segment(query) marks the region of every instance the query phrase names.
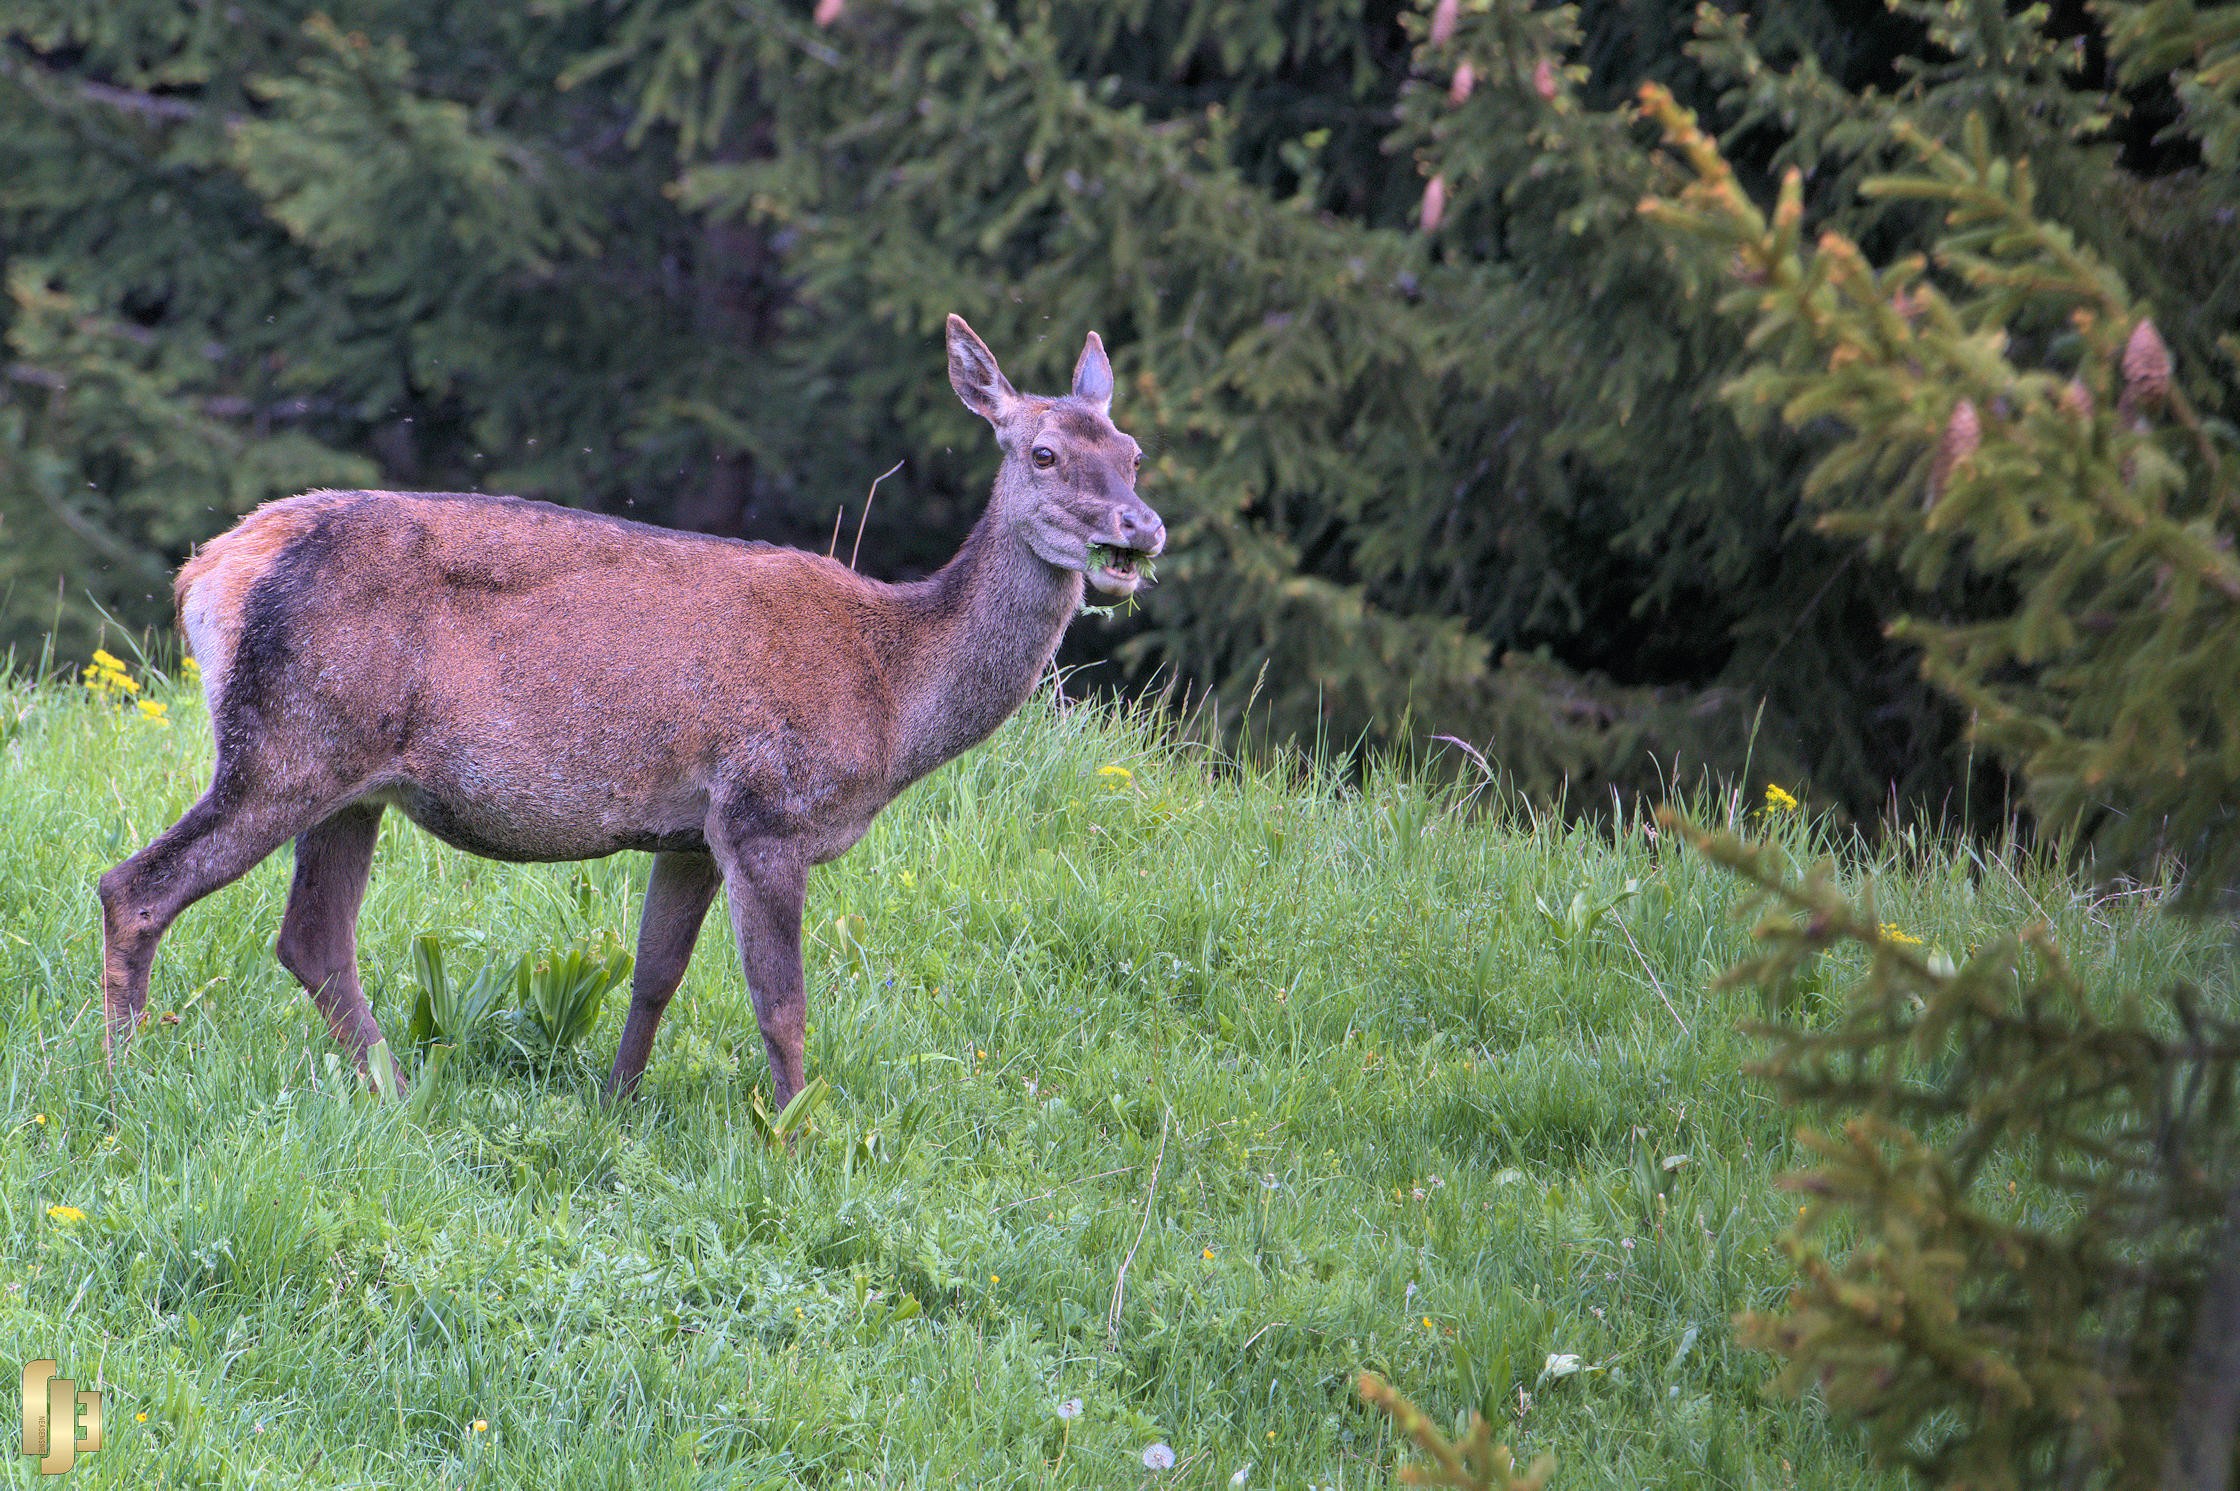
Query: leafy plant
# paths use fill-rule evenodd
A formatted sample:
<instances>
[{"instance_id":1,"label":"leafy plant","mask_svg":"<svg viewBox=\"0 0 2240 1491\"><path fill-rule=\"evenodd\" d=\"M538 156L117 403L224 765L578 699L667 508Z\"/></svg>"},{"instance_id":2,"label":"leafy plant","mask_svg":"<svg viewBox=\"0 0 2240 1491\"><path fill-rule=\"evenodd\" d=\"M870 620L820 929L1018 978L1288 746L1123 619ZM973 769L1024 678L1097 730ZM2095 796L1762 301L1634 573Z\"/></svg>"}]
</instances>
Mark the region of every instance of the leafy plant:
<instances>
[{"instance_id":1,"label":"leafy plant","mask_svg":"<svg viewBox=\"0 0 2240 1491\"><path fill-rule=\"evenodd\" d=\"M864 1344L871 1344L892 1330L923 1316L923 1305L912 1293L896 1290L874 1293L867 1277L859 1269L852 1277L858 1337Z\"/></svg>"},{"instance_id":2,"label":"leafy plant","mask_svg":"<svg viewBox=\"0 0 2240 1491\"><path fill-rule=\"evenodd\" d=\"M752 1096L750 1115L757 1132L774 1149L789 1146L797 1135L815 1133L812 1121L814 1114L832 1096L829 1085L822 1076L810 1078L774 1117L770 1114L758 1088Z\"/></svg>"},{"instance_id":3,"label":"leafy plant","mask_svg":"<svg viewBox=\"0 0 2240 1491\"><path fill-rule=\"evenodd\" d=\"M1604 920L1614 914L1618 908L1642 894L1639 879L1628 879L1616 894L1594 899L1586 888L1577 889L1570 901L1559 910L1542 897L1535 895L1535 909L1557 943L1570 955L1577 956L1591 943Z\"/></svg>"},{"instance_id":4,"label":"leafy plant","mask_svg":"<svg viewBox=\"0 0 2240 1491\"><path fill-rule=\"evenodd\" d=\"M440 1040L462 1047L468 1046L489 1026L508 987L512 970L504 959L485 959L471 978L461 985L449 979L444 965L441 938L425 931L414 939L411 956L413 975L418 987L409 1022L409 1039L419 1047Z\"/></svg>"},{"instance_id":5,"label":"leafy plant","mask_svg":"<svg viewBox=\"0 0 2240 1491\"><path fill-rule=\"evenodd\" d=\"M574 946L563 952L544 950L523 957L516 966L513 979L517 1003L548 1052L555 1053L577 1046L595 1027L607 993L627 981L633 966L633 956L604 934L589 945Z\"/></svg>"},{"instance_id":6,"label":"leafy plant","mask_svg":"<svg viewBox=\"0 0 2240 1491\"><path fill-rule=\"evenodd\" d=\"M386 1102L394 1102L401 1097L401 1082L391 1050L385 1038L374 1042L366 1051L366 1069L368 1080L376 1093Z\"/></svg>"}]
</instances>

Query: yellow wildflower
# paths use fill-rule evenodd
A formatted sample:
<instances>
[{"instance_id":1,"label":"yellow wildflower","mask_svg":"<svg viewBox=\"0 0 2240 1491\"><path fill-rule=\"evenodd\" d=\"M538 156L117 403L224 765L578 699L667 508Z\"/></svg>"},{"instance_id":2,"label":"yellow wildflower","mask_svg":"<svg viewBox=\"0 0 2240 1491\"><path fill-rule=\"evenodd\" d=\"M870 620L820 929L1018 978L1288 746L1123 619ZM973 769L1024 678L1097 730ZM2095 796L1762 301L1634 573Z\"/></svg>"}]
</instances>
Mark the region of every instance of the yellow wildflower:
<instances>
[{"instance_id":1,"label":"yellow wildflower","mask_svg":"<svg viewBox=\"0 0 2240 1491\"><path fill-rule=\"evenodd\" d=\"M140 690L140 684L130 676L122 662L104 650L97 650L82 675L82 682L89 691L105 699L120 695L137 694Z\"/></svg>"},{"instance_id":2,"label":"yellow wildflower","mask_svg":"<svg viewBox=\"0 0 2240 1491\"><path fill-rule=\"evenodd\" d=\"M1202 1258L1209 1261L1215 1257L1215 1251L1209 1246L1202 1249Z\"/></svg>"},{"instance_id":3,"label":"yellow wildflower","mask_svg":"<svg viewBox=\"0 0 2240 1491\"><path fill-rule=\"evenodd\" d=\"M486 1432L488 1428L487 1420L478 1417L472 1424L473 1432L478 1434Z\"/></svg>"},{"instance_id":4,"label":"yellow wildflower","mask_svg":"<svg viewBox=\"0 0 2240 1491\"><path fill-rule=\"evenodd\" d=\"M147 1419L147 1414L143 1411L135 1414L135 1421L141 1423L145 1423Z\"/></svg>"},{"instance_id":5,"label":"yellow wildflower","mask_svg":"<svg viewBox=\"0 0 2240 1491\"><path fill-rule=\"evenodd\" d=\"M1922 939L1909 934L1894 923L1882 923L1879 927L1879 933L1882 939L1903 945L1912 946L1922 946Z\"/></svg>"},{"instance_id":6,"label":"yellow wildflower","mask_svg":"<svg viewBox=\"0 0 2240 1491\"><path fill-rule=\"evenodd\" d=\"M47 1216L60 1223L73 1224L85 1220L86 1214L81 1209L67 1205L50 1205L47 1209Z\"/></svg>"},{"instance_id":7,"label":"yellow wildflower","mask_svg":"<svg viewBox=\"0 0 2240 1491\"><path fill-rule=\"evenodd\" d=\"M33 1122L41 1126L47 1125L48 1120L47 1116L42 1112L33 1114Z\"/></svg>"},{"instance_id":8,"label":"yellow wildflower","mask_svg":"<svg viewBox=\"0 0 2240 1491\"><path fill-rule=\"evenodd\" d=\"M142 716L159 724L166 724L167 705L161 701L151 700L139 700L136 707Z\"/></svg>"},{"instance_id":9,"label":"yellow wildflower","mask_svg":"<svg viewBox=\"0 0 2240 1491\"><path fill-rule=\"evenodd\" d=\"M1768 811L1783 812L1796 812L1800 805L1798 799L1777 784L1768 783L1765 792L1765 806Z\"/></svg>"},{"instance_id":10,"label":"yellow wildflower","mask_svg":"<svg viewBox=\"0 0 2240 1491\"><path fill-rule=\"evenodd\" d=\"M191 656L181 658L180 670L183 677L191 681L198 679L201 675L201 670L196 659Z\"/></svg>"},{"instance_id":11,"label":"yellow wildflower","mask_svg":"<svg viewBox=\"0 0 2240 1491\"><path fill-rule=\"evenodd\" d=\"M1097 777L1106 779L1108 785L1117 788L1123 788L1132 784L1133 774L1128 768L1114 763L1107 763L1096 770Z\"/></svg>"}]
</instances>

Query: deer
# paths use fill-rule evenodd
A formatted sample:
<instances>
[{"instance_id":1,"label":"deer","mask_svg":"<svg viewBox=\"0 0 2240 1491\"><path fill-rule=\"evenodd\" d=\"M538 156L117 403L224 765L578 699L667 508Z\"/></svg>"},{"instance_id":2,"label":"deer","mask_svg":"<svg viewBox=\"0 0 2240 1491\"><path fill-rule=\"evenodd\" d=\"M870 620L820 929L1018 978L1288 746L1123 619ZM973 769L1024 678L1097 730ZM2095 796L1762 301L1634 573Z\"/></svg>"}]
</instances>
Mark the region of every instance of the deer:
<instances>
[{"instance_id":1,"label":"deer","mask_svg":"<svg viewBox=\"0 0 2240 1491\"><path fill-rule=\"evenodd\" d=\"M717 892L724 891L779 1110L803 1088L806 998L801 939L808 871L845 853L904 789L990 736L1035 690L1087 591L1129 597L1167 541L1164 523L1136 491L1142 447L1112 423L1113 372L1098 334L1089 332L1065 396L1019 394L971 326L954 314L946 320L947 375L959 399L992 427L1002 456L987 506L951 561L925 579L887 584L804 550L662 528L523 498L480 494L318 490L264 504L190 557L175 578L177 620L200 670L216 747L210 787L177 822L102 876L104 1047L112 1073L143 1017L156 945L178 915L294 840L294 867L275 950L362 1073L381 1036L357 973L356 925L384 812L392 806L448 846L504 862L577 861L633 850L652 854L626 1016L605 1093L610 1102L633 1095Z\"/></svg>"}]
</instances>

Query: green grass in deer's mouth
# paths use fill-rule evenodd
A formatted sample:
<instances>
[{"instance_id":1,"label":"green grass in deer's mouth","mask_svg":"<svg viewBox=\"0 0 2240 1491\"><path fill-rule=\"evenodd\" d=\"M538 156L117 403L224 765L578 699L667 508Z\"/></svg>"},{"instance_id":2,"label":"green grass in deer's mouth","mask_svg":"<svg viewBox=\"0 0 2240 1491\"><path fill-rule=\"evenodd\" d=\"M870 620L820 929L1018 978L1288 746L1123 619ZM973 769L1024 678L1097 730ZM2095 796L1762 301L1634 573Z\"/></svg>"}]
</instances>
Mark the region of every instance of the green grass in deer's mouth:
<instances>
[{"instance_id":1,"label":"green grass in deer's mouth","mask_svg":"<svg viewBox=\"0 0 2240 1491\"><path fill-rule=\"evenodd\" d=\"M1152 583L1155 579L1152 557L1144 551L1120 546L1093 543L1088 546L1086 572L1092 574L1104 569L1116 574L1132 576L1144 583Z\"/></svg>"}]
</instances>

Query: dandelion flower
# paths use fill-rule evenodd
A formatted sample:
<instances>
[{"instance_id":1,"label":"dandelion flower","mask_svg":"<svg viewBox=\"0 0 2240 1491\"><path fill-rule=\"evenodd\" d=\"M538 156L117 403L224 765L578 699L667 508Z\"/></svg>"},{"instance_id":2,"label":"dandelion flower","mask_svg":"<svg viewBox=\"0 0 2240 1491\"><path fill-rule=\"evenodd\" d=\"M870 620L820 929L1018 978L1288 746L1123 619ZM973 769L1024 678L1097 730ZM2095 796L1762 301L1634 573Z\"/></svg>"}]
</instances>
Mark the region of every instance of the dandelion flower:
<instances>
[{"instance_id":1,"label":"dandelion flower","mask_svg":"<svg viewBox=\"0 0 2240 1491\"><path fill-rule=\"evenodd\" d=\"M1080 1416L1083 1410L1083 1400L1077 1397L1063 1401L1057 1408L1057 1414L1063 1420L1070 1421Z\"/></svg>"},{"instance_id":2,"label":"dandelion flower","mask_svg":"<svg viewBox=\"0 0 2240 1491\"><path fill-rule=\"evenodd\" d=\"M487 1432L488 1426L486 1419L477 1418L473 1422L472 1426L473 1432L478 1434Z\"/></svg>"},{"instance_id":3,"label":"dandelion flower","mask_svg":"<svg viewBox=\"0 0 2240 1491\"><path fill-rule=\"evenodd\" d=\"M991 1285L1000 1283L1000 1275L991 1273L990 1278Z\"/></svg>"},{"instance_id":4,"label":"dandelion flower","mask_svg":"<svg viewBox=\"0 0 2240 1491\"><path fill-rule=\"evenodd\" d=\"M1215 1257L1215 1250L1209 1246L1202 1248L1202 1258L1209 1261Z\"/></svg>"},{"instance_id":5,"label":"dandelion flower","mask_svg":"<svg viewBox=\"0 0 2240 1491\"><path fill-rule=\"evenodd\" d=\"M143 1411L135 1414L135 1421L139 1423L145 1423L147 1419L147 1414Z\"/></svg>"},{"instance_id":6,"label":"dandelion flower","mask_svg":"<svg viewBox=\"0 0 2240 1491\"><path fill-rule=\"evenodd\" d=\"M1427 1330L1434 1329L1434 1323L1432 1318L1428 1316L1423 1316L1422 1321L1423 1327Z\"/></svg>"},{"instance_id":7,"label":"dandelion flower","mask_svg":"<svg viewBox=\"0 0 2240 1491\"><path fill-rule=\"evenodd\" d=\"M47 1216L60 1223L72 1224L84 1221L87 1213L76 1207L68 1205L50 1205L47 1209Z\"/></svg>"},{"instance_id":8,"label":"dandelion flower","mask_svg":"<svg viewBox=\"0 0 2240 1491\"><path fill-rule=\"evenodd\" d=\"M1155 1442L1145 1448L1142 1454L1142 1462L1147 1469L1160 1471L1172 1468L1175 1462L1175 1455L1170 1446L1163 1442Z\"/></svg>"},{"instance_id":9,"label":"dandelion flower","mask_svg":"<svg viewBox=\"0 0 2240 1491\"><path fill-rule=\"evenodd\" d=\"M33 1122L38 1125L45 1126L48 1122L48 1117L42 1112L33 1114Z\"/></svg>"},{"instance_id":10,"label":"dandelion flower","mask_svg":"<svg viewBox=\"0 0 2240 1491\"><path fill-rule=\"evenodd\" d=\"M1767 810L1787 813L1796 811L1800 805L1798 799L1790 793L1776 784L1768 783L1765 792L1765 805Z\"/></svg>"}]
</instances>

